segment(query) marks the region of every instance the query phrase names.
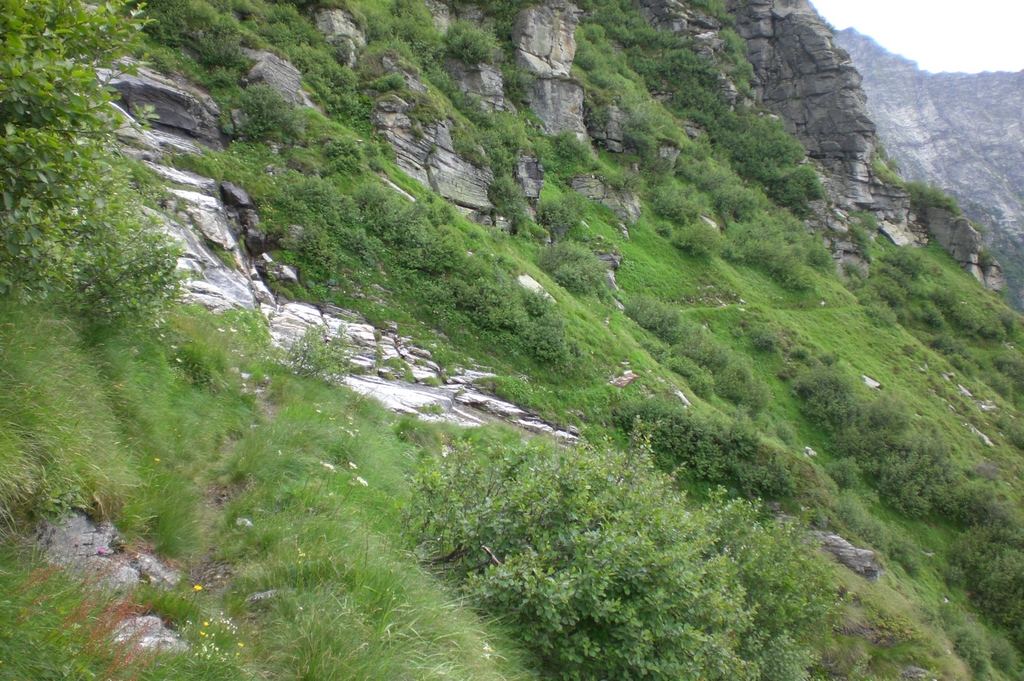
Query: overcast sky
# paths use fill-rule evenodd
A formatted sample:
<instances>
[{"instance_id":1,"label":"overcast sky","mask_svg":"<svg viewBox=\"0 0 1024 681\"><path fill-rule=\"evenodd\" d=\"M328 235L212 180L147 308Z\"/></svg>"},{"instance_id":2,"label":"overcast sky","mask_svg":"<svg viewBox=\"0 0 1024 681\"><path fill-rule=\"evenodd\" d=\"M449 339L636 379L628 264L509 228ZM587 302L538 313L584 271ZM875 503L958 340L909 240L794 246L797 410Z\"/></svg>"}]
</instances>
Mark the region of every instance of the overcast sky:
<instances>
[{"instance_id":1,"label":"overcast sky","mask_svg":"<svg viewBox=\"0 0 1024 681\"><path fill-rule=\"evenodd\" d=\"M871 37L888 50L918 62L922 69L933 72L1024 71L1024 42L1020 33L1024 20L1024 0L894 0L810 0L820 13L839 30L851 27Z\"/></svg>"}]
</instances>

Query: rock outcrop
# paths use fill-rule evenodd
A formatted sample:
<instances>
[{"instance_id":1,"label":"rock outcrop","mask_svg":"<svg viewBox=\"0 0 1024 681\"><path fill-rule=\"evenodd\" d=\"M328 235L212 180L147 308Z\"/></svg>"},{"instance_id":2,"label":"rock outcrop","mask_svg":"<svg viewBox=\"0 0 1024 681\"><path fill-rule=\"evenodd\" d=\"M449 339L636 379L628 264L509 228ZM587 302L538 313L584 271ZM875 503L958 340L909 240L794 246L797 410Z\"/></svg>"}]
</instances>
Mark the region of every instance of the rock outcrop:
<instances>
[{"instance_id":1,"label":"rock outcrop","mask_svg":"<svg viewBox=\"0 0 1024 681\"><path fill-rule=\"evenodd\" d=\"M522 190L525 198L531 201L535 201L539 198L544 185L544 168L539 158L528 156L523 156L518 159L514 175L515 180Z\"/></svg>"},{"instance_id":2,"label":"rock outcrop","mask_svg":"<svg viewBox=\"0 0 1024 681\"><path fill-rule=\"evenodd\" d=\"M504 96L504 84L502 72L497 66L485 63L475 64L467 64L459 60L449 59L446 63L446 70L460 90L472 96L479 98L481 108L486 111L503 111L515 113L516 109Z\"/></svg>"},{"instance_id":3,"label":"rock outcrop","mask_svg":"<svg viewBox=\"0 0 1024 681\"><path fill-rule=\"evenodd\" d=\"M889 155L898 161L902 174L909 180L933 183L957 198L967 217L987 227L988 238L1001 258L1020 261L1020 244L1024 243L1024 201L1019 188L1024 185L1024 73L927 73L905 57L890 53L868 37L849 29L836 33L836 42L846 50L862 75L868 110Z\"/></svg>"},{"instance_id":4,"label":"rock outcrop","mask_svg":"<svg viewBox=\"0 0 1024 681\"><path fill-rule=\"evenodd\" d=\"M837 197L843 209L872 210L876 206L871 191L871 166L876 145L874 124L868 115L860 76L849 57L834 45L831 30L807 0L729 0L726 7L735 15L739 34L747 41L748 57L754 68L752 84L758 100L782 118L786 126L804 145L810 157L817 160L843 182Z\"/></svg>"},{"instance_id":5,"label":"rock outcrop","mask_svg":"<svg viewBox=\"0 0 1024 681\"><path fill-rule=\"evenodd\" d=\"M1002 290L1005 282L1001 265L993 260L984 260L982 256L984 249L982 236L970 223L966 218L955 216L948 211L934 207L929 207L918 217L927 228L930 235L968 272L987 288L997 291Z\"/></svg>"},{"instance_id":6,"label":"rock outcrop","mask_svg":"<svg viewBox=\"0 0 1024 681\"><path fill-rule=\"evenodd\" d=\"M350 68L354 68L360 53L367 43L365 34L360 28L350 13L340 9L321 9L316 13L315 18L317 28L325 37L327 42L335 46L344 61Z\"/></svg>"},{"instance_id":7,"label":"rock outcrop","mask_svg":"<svg viewBox=\"0 0 1024 681\"><path fill-rule=\"evenodd\" d=\"M101 71L99 75L102 81L116 90L119 94L121 108L132 117L147 107L152 107L154 117L150 124L154 131L189 141L194 141L212 149L221 150L225 147L226 137L222 134L219 121L221 112L214 100L205 92L181 78L164 75L143 66L135 65L135 73ZM175 147L174 141L156 136L150 144L156 146L157 150L164 145Z\"/></svg>"},{"instance_id":8,"label":"rock outcrop","mask_svg":"<svg viewBox=\"0 0 1024 681\"><path fill-rule=\"evenodd\" d=\"M611 152L620 153L624 152L624 136L623 125L626 121L624 112L615 105L611 105L599 112L592 112L588 117L587 126L588 134L597 144Z\"/></svg>"},{"instance_id":9,"label":"rock outcrop","mask_svg":"<svg viewBox=\"0 0 1024 681\"><path fill-rule=\"evenodd\" d=\"M262 83L274 88L282 97L285 101L295 106L314 108L316 107L302 89L302 75L294 65L266 50L254 50L243 48L242 52L249 59L255 62L245 78L245 85Z\"/></svg>"},{"instance_id":10,"label":"rock outcrop","mask_svg":"<svg viewBox=\"0 0 1024 681\"><path fill-rule=\"evenodd\" d=\"M821 544L821 548L830 554L837 562L870 581L876 581L886 572L878 564L874 552L856 547L838 534L820 531L811 533Z\"/></svg>"},{"instance_id":11,"label":"rock outcrop","mask_svg":"<svg viewBox=\"0 0 1024 681\"><path fill-rule=\"evenodd\" d=\"M450 129L451 123L445 120L423 125L414 122L407 114L412 105L392 93L378 101L371 116L372 122L394 149L398 167L426 187L430 188L462 208L475 211L490 211L493 207L486 192L494 178L491 169L476 166L463 158L454 150Z\"/></svg>"},{"instance_id":12,"label":"rock outcrop","mask_svg":"<svg viewBox=\"0 0 1024 681\"><path fill-rule=\"evenodd\" d=\"M529 107L542 120L546 134L553 135L568 131L573 132L582 141L588 137L583 117L583 88L570 78L570 72L576 49L575 30L579 22L580 9L565 0L549 0L545 5L522 10L514 21L512 38L515 49L515 60L517 66L535 75L536 79L529 94Z\"/></svg>"},{"instance_id":13,"label":"rock outcrop","mask_svg":"<svg viewBox=\"0 0 1024 681\"><path fill-rule=\"evenodd\" d=\"M641 206L639 198L635 193L627 189L615 189L609 186L599 177L595 175L589 174L572 178L571 183L572 188L584 196L605 206L614 212L619 219L628 224L635 223L641 216Z\"/></svg>"}]
</instances>

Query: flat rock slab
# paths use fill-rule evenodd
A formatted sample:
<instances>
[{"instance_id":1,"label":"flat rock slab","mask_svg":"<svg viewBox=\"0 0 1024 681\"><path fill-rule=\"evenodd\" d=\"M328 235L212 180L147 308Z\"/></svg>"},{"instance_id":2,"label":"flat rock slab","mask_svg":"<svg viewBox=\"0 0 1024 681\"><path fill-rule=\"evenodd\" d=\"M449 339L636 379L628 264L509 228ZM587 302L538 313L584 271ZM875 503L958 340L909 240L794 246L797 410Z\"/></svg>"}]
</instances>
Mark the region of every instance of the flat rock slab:
<instances>
[{"instance_id":1,"label":"flat rock slab","mask_svg":"<svg viewBox=\"0 0 1024 681\"><path fill-rule=\"evenodd\" d=\"M870 581L877 581L885 572L878 564L874 552L856 547L838 534L820 531L811 533L821 544L821 548L830 554L839 563Z\"/></svg>"},{"instance_id":2,"label":"flat rock slab","mask_svg":"<svg viewBox=\"0 0 1024 681\"><path fill-rule=\"evenodd\" d=\"M176 633L165 626L160 618L152 615L132 616L119 623L114 632L114 640L119 643L126 643L137 649L145 651L166 654L180 654L188 651L189 647L187 643L179 638Z\"/></svg>"}]
</instances>

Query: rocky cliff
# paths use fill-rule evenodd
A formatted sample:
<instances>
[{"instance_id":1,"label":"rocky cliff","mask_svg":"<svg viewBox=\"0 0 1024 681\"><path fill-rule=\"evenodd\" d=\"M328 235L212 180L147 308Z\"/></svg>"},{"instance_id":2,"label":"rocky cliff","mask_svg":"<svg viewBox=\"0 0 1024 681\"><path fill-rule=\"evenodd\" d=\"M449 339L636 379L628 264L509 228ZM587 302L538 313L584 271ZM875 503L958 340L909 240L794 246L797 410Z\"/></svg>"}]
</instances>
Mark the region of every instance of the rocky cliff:
<instances>
[{"instance_id":1,"label":"rocky cliff","mask_svg":"<svg viewBox=\"0 0 1024 681\"><path fill-rule=\"evenodd\" d=\"M863 87L868 96L868 110L890 155L897 160L906 179L934 183L957 198L967 216L989 228L989 236L1005 258L1024 237L1024 118L1024 73L933 74L920 70L914 62L889 52L852 28L836 34L837 43L847 50L863 77Z\"/></svg>"}]
</instances>

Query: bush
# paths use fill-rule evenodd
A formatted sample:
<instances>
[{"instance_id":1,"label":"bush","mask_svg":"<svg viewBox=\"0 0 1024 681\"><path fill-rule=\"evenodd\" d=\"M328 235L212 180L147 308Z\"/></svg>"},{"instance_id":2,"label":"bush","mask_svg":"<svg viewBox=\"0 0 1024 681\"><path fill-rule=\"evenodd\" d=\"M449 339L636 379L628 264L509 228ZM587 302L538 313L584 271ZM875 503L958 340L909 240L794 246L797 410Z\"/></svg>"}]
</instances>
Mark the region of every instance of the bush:
<instances>
[{"instance_id":1,"label":"bush","mask_svg":"<svg viewBox=\"0 0 1024 681\"><path fill-rule=\"evenodd\" d=\"M347 174L355 174L361 170L363 158L360 144L351 136L339 136L328 140L323 146L323 154L327 162L327 170L332 173Z\"/></svg>"},{"instance_id":2,"label":"bush","mask_svg":"<svg viewBox=\"0 0 1024 681\"><path fill-rule=\"evenodd\" d=\"M859 483L860 479L860 470L855 461L850 458L844 458L830 462L825 465L825 470L836 483L840 489L848 489L856 487Z\"/></svg>"},{"instance_id":3,"label":"bush","mask_svg":"<svg viewBox=\"0 0 1024 681\"><path fill-rule=\"evenodd\" d=\"M318 377L327 380L333 380L345 374L348 366L349 351L342 337L329 338L326 329L311 326L297 342L289 349L287 361L295 373L302 376Z\"/></svg>"},{"instance_id":4,"label":"bush","mask_svg":"<svg viewBox=\"0 0 1024 681\"><path fill-rule=\"evenodd\" d=\"M680 314L679 310L654 298L641 295L632 298L625 304L625 313L639 325L667 343L674 344L680 340Z\"/></svg>"},{"instance_id":5,"label":"bush","mask_svg":"<svg viewBox=\"0 0 1024 681\"><path fill-rule=\"evenodd\" d=\"M564 241L546 249L542 254L538 264L546 272L561 286L570 292L579 295L588 295L602 293L605 289L606 267L588 248L575 242Z\"/></svg>"},{"instance_id":6,"label":"bush","mask_svg":"<svg viewBox=\"0 0 1024 681\"><path fill-rule=\"evenodd\" d=\"M493 448L483 461L464 446L435 461L417 479L416 515L424 548L435 562L452 563L467 595L484 611L502 619L536 655L545 674L569 681L604 678L776 680L795 678L787 672L808 666L812 644L826 629L834 604L826 565L802 542L798 529L759 520L754 508L742 502L725 504L716 499L705 509L688 508L673 490L670 480L652 471L645 449L624 453L579 448L552 451L535 447Z\"/></svg>"},{"instance_id":7,"label":"bush","mask_svg":"<svg viewBox=\"0 0 1024 681\"><path fill-rule=\"evenodd\" d=\"M564 237L568 232L579 224L583 214L583 200L580 195L573 193L567 193L555 199L541 198L537 208L537 222L546 228L556 237Z\"/></svg>"},{"instance_id":8,"label":"bush","mask_svg":"<svg viewBox=\"0 0 1024 681\"><path fill-rule=\"evenodd\" d=\"M674 246L695 256L701 257L714 256L721 252L724 241L718 228L706 224L701 220L674 228L671 241Z\"/></svg>"},{"instance_id":9,"label":"bush","mask_svg":"<svg viewBox=\"0 0 1024 681\"><path fill-rule=\"evenodd\" d=\"M286 102L278 91L266 84L256 84L246 88L241 97L240 104L244 117L238 133L245 138L259 141L273 139L289 141L299 138L304 130L303 121L294 108Z\"/></svg>"},{"instance_id":10,"label":"bush","mask_svg":"<svg viewBox=\"0 0 1024 681\"><path fill-rule=\"evenodd\" d=\"M797 377L793 385L793 392L804 401L801 408L808 417L818 424L839 431L853 424L859 413L860 402L856 394L856 384L850 376L837 367L822 367L812 369Z\"/></svg>"},{"instance_id":11,"label":"bush","mask_svg":"<svg viewBox=\"0 0 1024 681\"><path fill-rule=\"evenodd\" d=\"M910 182L905 185L911 197L911 209L920 215L924 213L927 208L934 207L948 211L956 215L960 215L960 209L955 198L948 195L941 189L921 182Z\"/></svg>"},{"instance_id":12,"label":"bush","mask_svg":"<svg viewBox=\"0 0 1024 681\"><path fill-rule=\"evenodd\" d=\"M451 24L444 38L446 50L449 56L468 64L492 63L498 51L497 42L490 33L475 26L471 22L459 20Z\"/></svg>"}]
</instances>

